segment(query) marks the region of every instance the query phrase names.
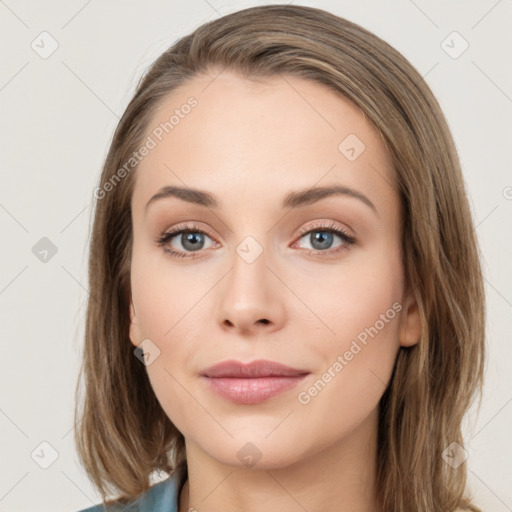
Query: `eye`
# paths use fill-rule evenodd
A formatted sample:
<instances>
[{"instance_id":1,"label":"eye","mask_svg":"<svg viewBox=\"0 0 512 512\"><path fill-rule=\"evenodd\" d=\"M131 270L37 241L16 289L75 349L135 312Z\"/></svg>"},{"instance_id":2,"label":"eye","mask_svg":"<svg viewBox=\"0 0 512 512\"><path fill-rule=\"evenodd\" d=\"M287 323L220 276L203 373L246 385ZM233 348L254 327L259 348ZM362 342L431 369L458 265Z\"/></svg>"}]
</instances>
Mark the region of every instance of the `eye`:
<instances>
[{"instance_id":1,"label":"eye","mask_svg":"<svg viewBox=\"0 0 512 512\"><path fill-rule=\"evenodd\" d=\"M193 223L182 226L178 226L172 230L162 233L160 237L157 240L157 244L163 247L164 251L168 252L171 256L180 257L194 257L196 252L198 252L205 248L205 238L212 240L208 234ZM174 250L172 244L175 238L178 246L181 245L181 248L177 247L178 250Z\"/></svg>"},{"instance_id":2,"label":"eye","mask_svg":"<svg viewBox=\"0 0 512 512\"><path fill-rule=\"evenodd\" d=\"M333 254L347 249L356 242L355 238L341 227L337 227L333 222L327 225L325 221L321 221L313 226L309 226L301 230L301 235L300 239L305 239L312 247L305 247L311 251L308 254L315 256L323 256L323 253ZM332 247L337 237L341 242L334 248Z\"/></svg>"},{"instance_id":3,"label":"eye","mask_svg":"<svg viewBox=\"0 0 512 512\"><path fill-rule=\"evenodd\" d=\"M163 247L163 250L174 257L183 258L192 258L203 249L208 248L215 244L210 236L202 229L192 222L185 225L179 225L172 229L161 234L156 241L159 246ZM352 244L356 243L355 238L341 227L336 227L336 223L325 221L320 221L315 224L302 229L300 239L306 239L311 245L308 254L314 256L322 256L340 252L348 249ZM333 248L333 244L337 237L340 241L337 246ZM205 246L205 239L210 239L213 243ZM297 242L291 246L295 246Z\"/></svg>"}]
</instances>

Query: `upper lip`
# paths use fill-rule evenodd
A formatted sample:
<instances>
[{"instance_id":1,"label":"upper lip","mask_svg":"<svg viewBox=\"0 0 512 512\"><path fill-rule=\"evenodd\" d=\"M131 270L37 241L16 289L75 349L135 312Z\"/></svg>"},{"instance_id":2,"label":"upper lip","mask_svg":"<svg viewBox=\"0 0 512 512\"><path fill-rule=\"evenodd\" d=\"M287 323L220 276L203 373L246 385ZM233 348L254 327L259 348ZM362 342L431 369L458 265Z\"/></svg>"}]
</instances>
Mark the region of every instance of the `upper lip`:
<instances>
[{"instance_id":1,"label":"upper lip","mask_svg":"<svg viewBox=\"0 0 512 512\"><path fill-rule=\"evenodd\" d=\"M201 375L214 378L230 377L237 378L253 378L275 376L295 377L311 373L306 370L296 369L276 362L265 360L257 360L247 364L234 360L228 360L215 365L203 371Z\"/></svg>"}]
</instances>

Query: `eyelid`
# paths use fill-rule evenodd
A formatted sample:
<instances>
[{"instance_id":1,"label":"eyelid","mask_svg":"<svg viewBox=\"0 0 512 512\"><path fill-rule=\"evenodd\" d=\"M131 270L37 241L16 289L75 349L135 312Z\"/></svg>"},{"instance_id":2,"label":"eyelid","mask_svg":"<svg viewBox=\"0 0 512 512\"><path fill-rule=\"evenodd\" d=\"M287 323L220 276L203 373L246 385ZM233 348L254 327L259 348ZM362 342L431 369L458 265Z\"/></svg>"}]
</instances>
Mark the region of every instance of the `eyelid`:
<instances>
[{"instance_id":1,"label":"eyelid","mask_svg":"<svg viewBox=\"0 0 512 512\"><path fill-rule=\"evenodd\" d=\"M313 223L301 228L299 231L299 238L315 229L335 229L341 231L349 238L355 238L352 232L343 226L329 219L316 219ZM200 226L194 221L190 221L181 223L161 234L175 234L184 231L191 231L200 232L208 235L210 238L215 239L215 237L209 232L208 228L204 228ZM324 224L326 223L331 223L328 225Z\"/></svg>"},{"instance_id":2,"label":"eyelid","mask_svg":"<svg viewBox=\"0 0 512 512\"><path fill-rule=\"evenodd\" d=\"M346 249L357 241L353 234L343 226L330 219L316 219L313 223L301 228L298 236L294 240L292 247L302 238L307 234L314 231L324 231L333 233L343 240ZM200 227L196 221L190 221L179 224L157 236L155 242L160 246L164 246L176 236L185 231L196 232L204 234L211 238L216 243L215 237L211 235L207 228ZM177 251L165 249L172 256L179 256L192 258L196 255L206 251ZM314 250L309 253L322 257L332 256L337 253L340 249L329 249L324 251L318 250ZM321 255L325 252L325 256Z\"/></svg>"},{"instance_id":3,"label":"eyelid","mask_svg":"<svg viewBox=\"0 0 512 512\"><path fill-rule=\"evenodd\" d=\"M300 237L312 231L321 229L327 231L331 230L340 231L348 238L355 241L355 237L351 231L342 225L330 219L317 219L311 224L307 225L307 227L304 227L299 230Z\"/></svg>"},{"instance_id":4,"label":"eyelid","mask_svg":"<svg viewBox=\"0 0 512 512\"><path fill-rule=\"evenodd\" d=\"M215 238L210 232L208 228L200 226L196 221L190 221L186 222L180 223L170 228L165 230L162 234L158 236L158 239L161 235L170 234L177 234L183 231L187 231L200 232L208 235L213 239Z\"/></svg>"}]
</instances>

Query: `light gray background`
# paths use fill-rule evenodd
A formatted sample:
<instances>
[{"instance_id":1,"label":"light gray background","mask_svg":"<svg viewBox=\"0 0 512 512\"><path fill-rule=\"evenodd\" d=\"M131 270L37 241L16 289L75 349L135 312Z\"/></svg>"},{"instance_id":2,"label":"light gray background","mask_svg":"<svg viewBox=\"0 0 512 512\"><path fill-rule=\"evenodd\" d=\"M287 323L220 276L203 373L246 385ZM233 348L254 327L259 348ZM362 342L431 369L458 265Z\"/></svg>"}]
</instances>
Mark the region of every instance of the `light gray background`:
<instances>
[{"instance_id":1,"label":"light gray background","mask_svg":"<svg viewBox=\"0 0 512 512\"><path fill-rule=\"evenodd\" d=\"M114 129L143 71L170 44L202 23L241 8L270 2L226 2L207 0L133 2L85 0L47 2L0 0L0 141L0 202L1 254L0 277L1 380L0 411L1 444L0 511L75 511L100 501L76 460L72 435L74 396L84 324L84 307L87 296L87 248L93 191ZM452 1L400 0L391 1L299 2L294 3L323 8L366 27L400 50L424 76L443 107L459 150L483 253L488 307L488 355L484 401L479 416L470 415L466 427L469 486L483 510L498 512L512 510L511 462L512 386L512 285L511 270L512 240L512 192L511 149L512 77L510 66L512 51L511 0ZM470 44L459 58L451 58L441 44L455 30ZM48 237L59 251L44 263L31 250L42 237ZM58 43L57 51L44 60L30 44L50 49L50 40L39 35L46 30ZM46 470L38 464L51 462L52 448L59 456ZM461 40L446 43L460 50Z\"/></svg>"}]
</instances>

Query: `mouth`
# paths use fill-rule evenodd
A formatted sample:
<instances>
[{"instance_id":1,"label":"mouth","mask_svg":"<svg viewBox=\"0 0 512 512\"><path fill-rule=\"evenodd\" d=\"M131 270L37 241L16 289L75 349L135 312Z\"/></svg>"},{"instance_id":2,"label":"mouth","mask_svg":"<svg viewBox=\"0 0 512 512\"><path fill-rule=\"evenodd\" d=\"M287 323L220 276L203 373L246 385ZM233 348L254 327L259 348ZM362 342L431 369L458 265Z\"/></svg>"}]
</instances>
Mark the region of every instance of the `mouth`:
<instances>
[{"instance_id":1,"label":"mouth","mask_svg":"<svg viewBox=\"0 0 512 512\"><path fill-rule=\"evenodd\" d=\"M277 395L298 385L311 372L294 368L271 361L260 360L247 364L232 360L220 363L207 369L200 374L211 390L226 399L239 404L254 404L263 402Z\"/></svg>"}]
</instances>

